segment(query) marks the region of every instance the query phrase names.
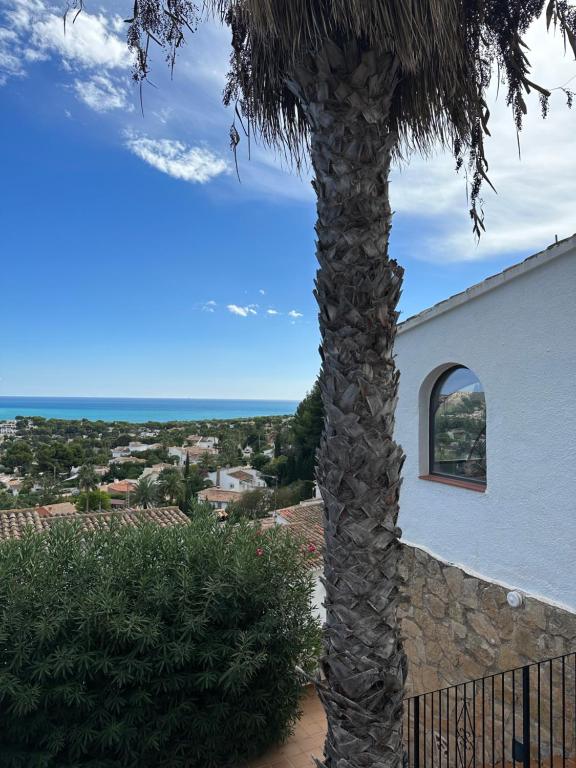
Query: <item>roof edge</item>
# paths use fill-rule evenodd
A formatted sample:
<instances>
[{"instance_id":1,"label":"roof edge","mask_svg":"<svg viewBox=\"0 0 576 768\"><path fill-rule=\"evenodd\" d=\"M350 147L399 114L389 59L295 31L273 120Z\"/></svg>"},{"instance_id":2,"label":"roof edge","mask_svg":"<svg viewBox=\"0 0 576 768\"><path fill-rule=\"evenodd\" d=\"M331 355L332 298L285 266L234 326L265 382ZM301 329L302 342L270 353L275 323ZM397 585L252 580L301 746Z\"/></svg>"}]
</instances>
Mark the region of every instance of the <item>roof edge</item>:
<instances>
[{"instance_id":1,"label":"roof edge","mask_svg":"<svg viewBox=\"0 0 576 768\"><path fill-rule=\"evenodd\" d=\"M491 276L444 300L406 319L398 325L397 331L399 335L410 330L419 325L443 314L504 284L567 253L576 247L576 233L568 237L552 244L540 252L536 253L496 274Z\"/></svg>"}]
</instances>

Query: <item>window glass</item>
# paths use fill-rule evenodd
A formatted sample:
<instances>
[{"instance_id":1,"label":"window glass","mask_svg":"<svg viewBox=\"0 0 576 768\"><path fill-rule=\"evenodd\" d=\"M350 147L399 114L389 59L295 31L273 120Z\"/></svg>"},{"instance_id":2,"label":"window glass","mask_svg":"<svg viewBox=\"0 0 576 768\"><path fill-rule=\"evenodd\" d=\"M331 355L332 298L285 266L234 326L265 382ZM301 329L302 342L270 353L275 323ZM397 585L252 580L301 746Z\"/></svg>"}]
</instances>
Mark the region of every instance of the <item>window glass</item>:
<instances>
[{"instance_id":1,"label":"window glass","mask_svg":"<svg viewBox=\"0 0 576 768\"><path fill-rule=\"evenodd\" d=\"M439 378L432 392L430 420L430 473L462 479L482 484L486 484L486 408L484 391L480 381L470 369L463 367L455 367L447 371Z\"/></svg>"}]
</instances>

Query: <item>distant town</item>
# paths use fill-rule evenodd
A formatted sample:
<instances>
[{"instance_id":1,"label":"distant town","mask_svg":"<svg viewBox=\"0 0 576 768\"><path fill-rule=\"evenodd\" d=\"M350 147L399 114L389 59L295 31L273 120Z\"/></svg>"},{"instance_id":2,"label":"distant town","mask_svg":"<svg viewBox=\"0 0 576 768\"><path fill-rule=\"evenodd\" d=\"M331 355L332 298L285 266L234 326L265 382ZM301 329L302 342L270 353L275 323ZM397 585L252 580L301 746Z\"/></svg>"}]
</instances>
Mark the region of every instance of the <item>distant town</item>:
<instances>
[{"instance_id":1,"label":"distant town","mask_svg":"<svg viewBox=\"0 0 576 768\"><path fill-rule=\"evenodd\" d=\"M20 417L0 422L0 510L33 510L50 515L132 508L141 509L174 506L190 517L200 505L211 509L224 520L230 516L260 518L275 510L314 496L313 467L322 425L322 410L319 393L316 387L302 402L294 416L273 416L224 420L135 424L123 422L47 419L40 417Z\"/></svg>"}]
</instances>

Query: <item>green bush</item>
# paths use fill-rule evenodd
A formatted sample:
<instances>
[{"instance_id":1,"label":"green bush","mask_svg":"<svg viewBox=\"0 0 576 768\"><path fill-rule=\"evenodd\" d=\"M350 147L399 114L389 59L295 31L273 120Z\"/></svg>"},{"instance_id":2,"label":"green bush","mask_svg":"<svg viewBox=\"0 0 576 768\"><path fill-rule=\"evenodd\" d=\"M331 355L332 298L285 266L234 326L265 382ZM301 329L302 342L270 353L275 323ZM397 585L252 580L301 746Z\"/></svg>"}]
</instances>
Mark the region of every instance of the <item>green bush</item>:
<instances>
[{"instance_id":1,"label":"green bush","mask_svg":"<svg viewBox=\"0 0 576 768\"><path fill-rule=\"evenodd\" d=\"M262 533L248 526L222 526L203 514L186 526L163 529L152 526L86 533L72 523L62 523L45 534L28 533L23 539L4 542L0 547L0 765L4 768L204 768L233 765L264 750L271 743L286 736L297 716L300 685L294 666L312 663L318 650L319 630L309 611L312 583L304 548L281 529Z\"/></svg>"}]
</instances>

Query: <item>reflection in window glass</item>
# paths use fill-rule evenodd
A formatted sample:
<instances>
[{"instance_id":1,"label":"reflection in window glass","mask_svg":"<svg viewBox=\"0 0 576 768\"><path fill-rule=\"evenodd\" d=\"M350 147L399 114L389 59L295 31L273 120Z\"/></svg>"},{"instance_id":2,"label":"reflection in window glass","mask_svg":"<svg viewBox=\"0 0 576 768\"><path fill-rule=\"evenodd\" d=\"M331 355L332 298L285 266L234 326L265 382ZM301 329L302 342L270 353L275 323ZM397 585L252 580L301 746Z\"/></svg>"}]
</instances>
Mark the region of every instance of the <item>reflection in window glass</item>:
<instances>
[{"instance_id":1,"label":"reflection in window glass","mask_svg":"<svg viewBox=\"0 0 576 768\"><path fill-rule=\"evenodd\" d=\"M440 377L433 390L431 400L430 427L430 473L486 484L486 409L484 392L481 383L472 371L464 367L456 367L449 370Z\"/></svg>"}]
</instances>

